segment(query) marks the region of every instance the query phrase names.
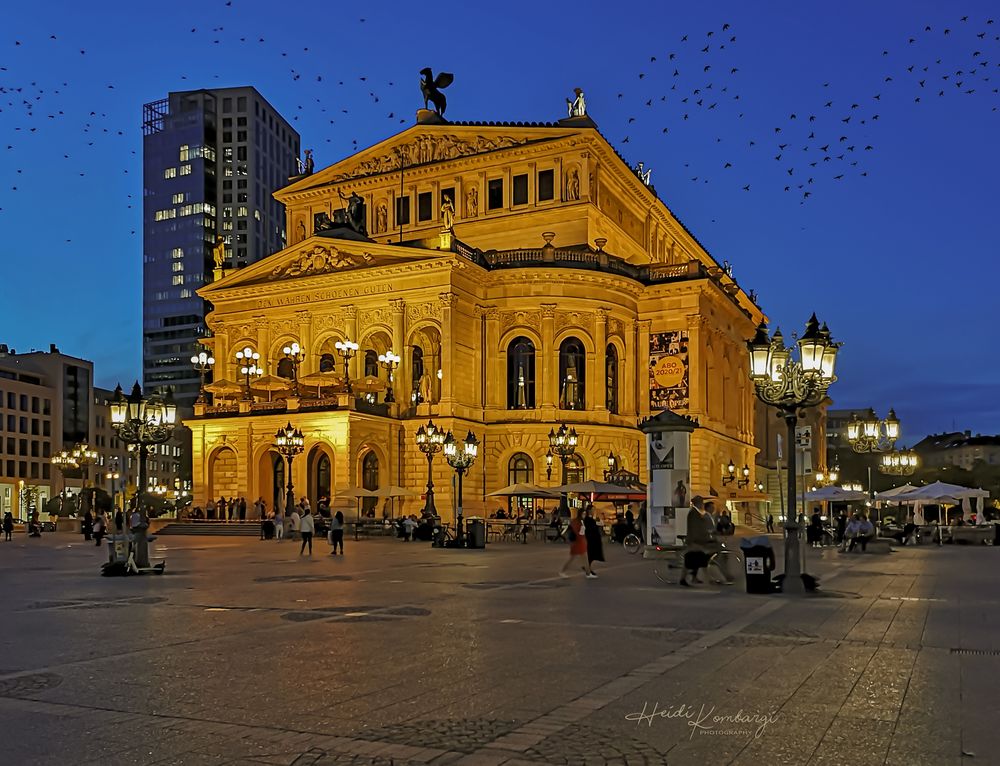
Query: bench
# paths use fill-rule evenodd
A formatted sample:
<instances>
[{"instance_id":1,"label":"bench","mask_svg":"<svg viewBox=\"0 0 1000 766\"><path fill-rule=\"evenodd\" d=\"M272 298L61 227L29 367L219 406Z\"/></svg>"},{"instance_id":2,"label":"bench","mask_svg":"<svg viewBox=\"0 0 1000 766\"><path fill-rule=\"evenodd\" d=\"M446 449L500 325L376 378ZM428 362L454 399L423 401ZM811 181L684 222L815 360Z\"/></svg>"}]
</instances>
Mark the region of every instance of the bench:
<instances>
[{"instance_id":1,"label":"bench","mask_svg":"<svg viewBox=\"0 0 1000 766\"><path fill-rule=\"evenodd\" d=\"M991 544L995 536L995 531L993 525L984 525L978 526L965 525L951 527L951 539L953 543L960 544Z\"/></svg>"}]
</instances>

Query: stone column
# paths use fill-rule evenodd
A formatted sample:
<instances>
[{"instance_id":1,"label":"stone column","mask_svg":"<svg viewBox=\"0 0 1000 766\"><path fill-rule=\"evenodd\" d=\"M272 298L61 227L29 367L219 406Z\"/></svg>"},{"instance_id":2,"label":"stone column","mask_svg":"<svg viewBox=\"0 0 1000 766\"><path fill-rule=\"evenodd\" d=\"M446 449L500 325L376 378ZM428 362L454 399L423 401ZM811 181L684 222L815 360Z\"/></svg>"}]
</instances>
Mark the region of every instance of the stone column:
<instances>
[{"instance_id":1,"label":"stone column","mask_svg":"<svg viewBox=\"0 0 1000 766\"><path fill-rule=\"evenodd\" d=\"M651 320L647 319L636 320L637 344L640 358L644 363L642 367L642 374L637 377L638 415L641 418L650 416L649 382L648 377L648 362Z\"/></svg>"},{"instance_id":2,"label":"stone column","mask_svg":"<svg viewBox=\"0 0 1000 766\"><path fill-rule=\"evenodd\" d=\"M688 415L701 417L705 415L707 404L705 397L705 382L703 372L704 368L705 350L704 345L707 339L705 335L706 323L702 317L697 315L689 315L688 320L688 364L689 402Z\"/></svg>"},{"instance_id":3,"label":"stone column","mask_svg":"<svg viewBox=\"0 0 1000 766\"><path fill-rule=\"evenodd\" d=\"M540 304L542 320L542 347L539 351L541 358L541 379L542 385L540 403L543 408L554 408L558 400L558 356L553 346L554 338L554 320L556 303L544 303ZM538 368L538 358L536 353L536 376ZM539 402L536 388L536 404Z\"/></svg>"},{"instance_id":4,"label":"stone column","mask_svg":"<svg viewBox=\"0 0 1000 766\"><path fill-rule=\"evenodd\" d=\"M600 410L607 410L606 362L608 309L598 308L595 313L596 327L594 339L596 345L594 371L589 377L593 382L589 384L592 392L589 396L592 403L591 409Z\"/></svg>"},{"instance_id":5,"label":"stone column","mask_svg":"<svg viewBox=\"0 0 1000 766\"><path fill-rule=\"evenodd\" d=\"M298 341L304 352L305 358L298 371L299 376L308 375L318 370L318 349L313 347L312 314L309 310L296 311L299 330L299 337Z\"/></svg>"},{"instance_id":6,"label":"stone column","mask_svg":"<svg viewBox=\"0 0 1000 766\"><path fill-rule=\"evenodd\" d=\"M346 339L358 343L359 341L358 334L357 307L353 305L344 306L345 326ZM359 355L364 352L360 349L349 362L349 374L352 380L356 380L360 377L358 373L359 367ZM341 358L338 370L342 369L343 362Z\"/></svg>"},{"instance_id":7,"label":"stone column","mask_svg":"<svg viewBox=\"0 0 1000 766\"><path fill-rule=\"evenodd\" d=\"M619 410L622 415L634 416L638 413L636 401L637 392L648 399L648 348L642 354L637 350L635 341L636 333L634 322L624 321L623 326L623 332L625 339L625 373L619 385L620 395L622 399Z\"/></svg>"},{"instance_id":8,"label":"stone column","mask_svg":"<svg viewBox=\"0 0 1000 766\"><path fill-rule=\"evenodd\" d=\"M226 379L234 381L239 377L231 373L235 364L235 358L231 357L228 334L221 326L214 329L212 352L216 362L213 372L213 380Z\"/></svg>"},{"instance_id":9,"label":"stone column","mask_svg":"<svg viewBox=\"0 0 1000 766\"><path fill-rule=\"evenodd\" d=\"M454 355L453 310L457 305L457 294L452 292L442 292L438 295L442 304L441 333L441 354L440 363L443 377L440 382L440 396L439 401L441 405L441 415L450 414L454 403L454 379L456 372L454 365ZM436 369L430 372L436 376Z\"/></svg>"},{"instance_id":10,"label":"stone column","mask_svg":"<svg viewBox=\"0 0 1000 766\"><path fill-rule=\"evenodd\" d=\"M270 341L270 334L268 320L262 315L258 315L253 317L256 334L257 351L260 355L259 365L264 369L264 374L269 375L274 372L271 368L271 361L268 357Z\"/></svg>"},{"instance_id":11,"label":"stone column","mask_svg":"<svg viewBox=\"0 0 1000 766\"><path fill-rule=\"evenodd\" d=\"M391 313L392 329L392 351L402 358L394 375L393 388L394 397L403 409L410 407L410 372L411 360L405 345L405 301L401 299L389 299Z\"/></svg>"},{"instance_id":12,"label":"stone column","mask_svg":"<svg viewBox=\"0 0 1000 766\"><path fill-rule=\"evenodd\" d=\"M500 339L500 328L499 324L500 312L496 306L483 306L486 330L486 345L481 351L483 359L484 378L486 387L485 407L500 409L506 407L506 382L507 368L506 364L498 364L501 358ZM503 358L507 359L504 353Z\"/></svg>"}]
</instances>

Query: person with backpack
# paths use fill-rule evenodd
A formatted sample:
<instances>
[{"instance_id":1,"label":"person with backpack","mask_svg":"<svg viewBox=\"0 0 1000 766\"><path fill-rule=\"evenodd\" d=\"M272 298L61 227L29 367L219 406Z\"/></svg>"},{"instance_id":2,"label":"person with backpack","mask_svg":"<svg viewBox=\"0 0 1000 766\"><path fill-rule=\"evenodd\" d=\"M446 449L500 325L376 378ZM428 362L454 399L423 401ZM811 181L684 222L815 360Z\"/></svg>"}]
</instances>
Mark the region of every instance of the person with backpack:
<instances>
[{"instance_id":1,"label":"person with backpack","mask_svg":"<svg viewBox=\"0 0 1000 766\"><path fill-rule=\"evenodd\" d=\"M587 540L584 534L582 516L583 518L583 509L579 509L576 517L570 523L566 534L566 538L570 545L569 555L568 559L558 574L563 578L569 577L566 571L577 564L584 570L586 579L597 579L597 575L593 573L587 556L588 552Z\"/></svg>"}]
</instances>

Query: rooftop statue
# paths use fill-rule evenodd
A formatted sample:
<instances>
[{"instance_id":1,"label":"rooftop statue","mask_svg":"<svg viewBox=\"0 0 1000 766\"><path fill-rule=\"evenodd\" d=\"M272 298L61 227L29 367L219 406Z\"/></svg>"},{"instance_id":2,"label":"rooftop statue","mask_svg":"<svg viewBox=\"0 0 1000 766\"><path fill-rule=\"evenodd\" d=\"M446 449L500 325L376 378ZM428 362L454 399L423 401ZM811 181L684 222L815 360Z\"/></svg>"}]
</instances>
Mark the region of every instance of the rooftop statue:
<instances>
[{"instance_id":1,"label":"rooftop statue","mask_svg":"<svg viewBox=\"0 0 1000 766\"><path fill-rule=\"evenodd\" d=\"M567 100L568 117L582 117L586 116L586 105L583 91L579 87L574 89L575 97L573 100Z\"/></svg>"},{"instance_id":2,"label":"rooftop statue","mask_svg":"<svg viewBox=\"0 0 1000 766\"><path fill-rule=\"evenodd\" d=\"M428 109L428 102L432 103L437 114L443 118L446 108L446 96L440 91L454 82L454 74L441 72L435 79L430 68L424 68L420 72L423 78L420 83L421 92L425 103L424 109Z\"/></svg>"},{"instance_id":3,"label":"rooftop statue","mask_svg":"<svg viewBox=\"0 0 1000 766\"><path fill-rule=\"evenodd\" d=\"M225 264L226 254L225 242L223 236L217 234L216 239L216 244L213 246L212 251L215 268L223 268Z\"/></svg>"},{"instance_id":4,"label":"rooftop statue","mask_svg":"<svg viewBox=\"0 0 1000 766\"><path fill-rule=\"evenodd\" d=\"M650 181L652 169L644 169L644 164L641 160L634 169L634 171L638 177L644 184L648 186L650 185Z\"/></svg>"}]
</instances>

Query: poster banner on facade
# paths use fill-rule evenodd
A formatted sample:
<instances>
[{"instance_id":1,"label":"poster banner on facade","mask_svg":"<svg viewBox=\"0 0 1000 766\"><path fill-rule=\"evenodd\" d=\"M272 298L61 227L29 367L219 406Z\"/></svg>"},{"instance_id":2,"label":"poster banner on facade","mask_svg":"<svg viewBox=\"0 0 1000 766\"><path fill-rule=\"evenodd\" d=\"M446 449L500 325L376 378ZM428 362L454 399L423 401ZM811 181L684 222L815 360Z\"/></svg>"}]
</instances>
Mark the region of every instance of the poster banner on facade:
<instances>
[{"instance_id":1,"label":"poster banner on facade","mask_svg":"<svg viewBox=\"0 0 1000 766\"><path fill-rule=\"evenodd\" d=\"M646 531L646 544L652 544L652 530L656 531L661 544L676 545L678 535L686 534L686 516L689 505L690 471L690 434L686 431L654 433L648 436L650 477L647 492L647 505L649 520Z\"/></svg>"},{"instance_id":2,"label":"poster banner on facade","mask_svg":"<svg viewBox=\"0 0 1000 766\"><path fill-rule=\"evenodd\" d=\"M689 387L688 354L689 335L686 329L666 332L651 333L649 352L649 373L650 407L651 412L658 412L664 409L675 411L687 411L689 407Z\"/></svg>"}]
</instances>

